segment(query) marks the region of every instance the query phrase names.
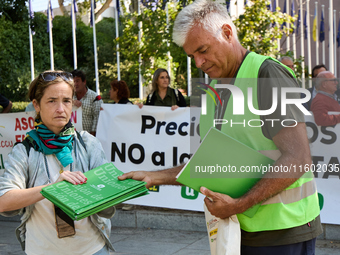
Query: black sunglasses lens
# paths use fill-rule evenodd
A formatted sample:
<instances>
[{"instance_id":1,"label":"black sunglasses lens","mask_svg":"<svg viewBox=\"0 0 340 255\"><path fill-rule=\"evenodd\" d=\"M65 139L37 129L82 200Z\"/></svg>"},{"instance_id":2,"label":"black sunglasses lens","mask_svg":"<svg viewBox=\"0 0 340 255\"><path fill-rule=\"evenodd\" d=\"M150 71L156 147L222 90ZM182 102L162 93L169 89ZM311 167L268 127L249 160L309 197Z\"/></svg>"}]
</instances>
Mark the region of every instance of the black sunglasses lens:
<instances>
[{"instance_id":1,"label":"black sunglasses lens","mask_svg":"<svg viewBox=\"0 0 340 255\"><path fill-rule=\"evenodd\" d=\"M56 79L56 75L47 73L43 74L42 73L42 77L44 81L52 81Z\"/></svg>"},{"instance_id":2,"label":"black sunglasses lens","mask_svg":"<svg viewBox=\"0 0 340 255\"><path fill-rule=\"evenodd\" d=\"M73 79L73 75L70 73L61 73L60 76L61 77L65 80L70 81L74 80Z\"/></svg>"},{"instance_id":3,"label":"black sunglasses lens","mask_svg":"<svg viewBox=\"0 0 340 255\"><path fill-rule=\"evenodd\" d=\"M41 74L41 78L42 77L44 81L54 81L58 76L65 80L66 81L72 81L73 79L73 77L71 73L66 73L66 72L64 73L45 73Z\"/></svg>"}]
</instances>

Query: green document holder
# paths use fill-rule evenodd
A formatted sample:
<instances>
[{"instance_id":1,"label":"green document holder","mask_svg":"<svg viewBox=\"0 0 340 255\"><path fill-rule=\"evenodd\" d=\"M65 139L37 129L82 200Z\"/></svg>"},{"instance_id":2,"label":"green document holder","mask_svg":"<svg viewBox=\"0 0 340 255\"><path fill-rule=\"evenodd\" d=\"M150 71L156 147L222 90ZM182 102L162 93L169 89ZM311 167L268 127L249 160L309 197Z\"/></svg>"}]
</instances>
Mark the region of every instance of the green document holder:
<instances>
[{"instance_id":1,"label":"green document holder","mask_svg":"<svg viewBox=\"0 0 340 255\"><path fill-rule=\"evenodd\" d=\"M41 192L42 195L61 209L74 220L79 220L101 211L107 208L137 197L148 194L148 191L145 186L145 182L129 179L122 181L120 181L116 178L124 173L119 170L111 163L106 163L83 174L88 178L87 183L79 185L74 185L68 182L64 181L53 184L43 188Z\"/></svg>"},{"instance_id":2,"label":"green document holder","mask_svg":"<svg viewBox=\"0 0 340 255\"><path fill-rule=\"evenodd\" d=\"M260 167L272 165L275 161L229 136L223 133L215 128L211 128L195 153L177 176L177 181L199 192L200 192L200 187L205 187L215 192L226 194L234 198L240 197L250 190L262 177L265 173L261 172L243 173L224 172L216 174L216 173L211 174L206 172L197 172L197 167L212 166L226 166L234 166L238 169L246 166L250 167L255 166ZM246 211L242 213L249 217L253 217L261 204L257 204Z\"/></svg>"}]
</instances>

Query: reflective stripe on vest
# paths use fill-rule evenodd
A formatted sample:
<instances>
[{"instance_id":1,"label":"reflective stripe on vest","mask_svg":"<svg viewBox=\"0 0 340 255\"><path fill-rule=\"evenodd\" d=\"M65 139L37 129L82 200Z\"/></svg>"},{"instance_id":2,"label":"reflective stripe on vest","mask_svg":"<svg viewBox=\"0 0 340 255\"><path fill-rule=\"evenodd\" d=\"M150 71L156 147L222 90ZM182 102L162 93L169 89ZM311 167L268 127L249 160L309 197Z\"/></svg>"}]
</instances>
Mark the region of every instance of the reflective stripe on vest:
<instances>
[{"instance_id":1,"label":"reflective stripe on vest","mask_svg":"<svg viewBox=\"0 0 340 255\"><path fill-rule=\"evenodd\" d=\"M305 198L312 195L316 192L316 184L314 179L312 179L312 180L302 184L302 186L290 189L287 189L281 192L275 196L263 202L261 205L265 205L279 203L287 204L297 202L304 198Z\"/></svg>"},{"instance_id":2,"label":"reflective stripe on vest","mask_svg":"<svg viewBox=\"0 0 340 255\"><path fill-rule=\"evenodd\" d=\"M261 150L257 151L264 155L272 159L272 160L276 160L274 161L278 160L278 158L282 155L280 151L278 150Z\"/></svg>"}]
</instances>

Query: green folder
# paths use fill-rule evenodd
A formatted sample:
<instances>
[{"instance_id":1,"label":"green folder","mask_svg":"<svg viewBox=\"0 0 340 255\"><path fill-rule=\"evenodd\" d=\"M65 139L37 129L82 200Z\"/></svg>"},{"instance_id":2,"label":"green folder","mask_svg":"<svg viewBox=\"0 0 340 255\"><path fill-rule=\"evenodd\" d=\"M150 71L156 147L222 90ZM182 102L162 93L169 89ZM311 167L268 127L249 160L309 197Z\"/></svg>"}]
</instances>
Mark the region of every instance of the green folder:
<instances>
[{"instance_id":1,"label":"green folder","mask_svg":"<svg viewBox=\"0 0 340 255\"><path fill-rule=\"evenodd\" d=\"M234 198L240 197L252 188L264 175L265 171L241 172L233 172L233 170L237 170L249 168L264 170L267 167L272 165L274 161L255 150L214 128L211 128L195 153L177 176L177 182L181 183L199 192L201 187L203 186L215 192L226 194ZM247 210L243 214L249 217L253 217L260 205L258 204ZM219 172L211 172L215 169L219 169ZM209 166L211 170L208 172Z\"/></svg>"},{"instance_id":2,"label":"green folder","mask_svg":"<svg viewBox=\"0 0 340 255\"><path fill-rule=\"evenodd\" d=\"M43 188L41 192L42 195L64 211L69 216L74 220L79 220L101 211L107 208L134 198L148 194L148 191L145 186L145 182L129 179L122 181L120 181L116 178L124 173L119 170L111 163L106 163L83 174L88 178L87 183L79 185L74 185L66 181L56 183Z\"/></svg>"}]
</instances>

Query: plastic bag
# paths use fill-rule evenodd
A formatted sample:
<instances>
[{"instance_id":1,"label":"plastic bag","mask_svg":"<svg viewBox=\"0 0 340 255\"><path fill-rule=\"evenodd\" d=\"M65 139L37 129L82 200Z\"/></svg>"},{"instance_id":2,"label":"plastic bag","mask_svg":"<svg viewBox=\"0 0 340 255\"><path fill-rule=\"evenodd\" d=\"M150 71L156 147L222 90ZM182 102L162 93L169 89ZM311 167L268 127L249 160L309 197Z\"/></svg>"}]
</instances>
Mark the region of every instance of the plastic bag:
<instances>
[{"instance_id":1,"label":"plastic bag","mask_svg":"<svg viewBox=\"0 0 340 255\"><path fill-rule=\"evenodd\" d=\"M240 255L240 246L241 240L240 225L236 215L234 215L229 218L225 219L221 219L211 215L207 208L205 204L204 205L205 219L206 221L209 241L211 253L211 255Z\"/></svg>"}]
</instances>

